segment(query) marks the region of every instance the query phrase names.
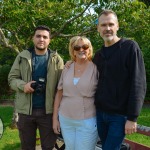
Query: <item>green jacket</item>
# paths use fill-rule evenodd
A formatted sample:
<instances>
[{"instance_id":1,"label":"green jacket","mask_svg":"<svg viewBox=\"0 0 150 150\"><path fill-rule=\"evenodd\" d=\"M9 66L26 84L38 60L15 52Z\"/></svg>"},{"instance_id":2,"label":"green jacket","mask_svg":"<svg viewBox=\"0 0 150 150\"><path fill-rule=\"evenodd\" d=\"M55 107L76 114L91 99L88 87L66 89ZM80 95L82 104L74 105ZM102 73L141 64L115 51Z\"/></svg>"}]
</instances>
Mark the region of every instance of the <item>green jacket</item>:
<instances>
[{"instance_id":1,"label":"green jacket","mask_svg":"<svg viewBox=\"0 0 150 150\"><path fill-rule=\"evenodd\" d=\"M12 67L8 76L8 81L11 88L16 91L16 95L15 104L16 112L19 113L24 114L31 115L32 111L32 94L28 94L24 93L24 85L29 82L32 81L32 67L31 63L32 53L28 50L24 50L17 56ZM46 94L45 106L46 110L46 114L49 114L53 112L53 103L57 87L62 70L64 66L64 64L62 58L55 52L51 51L48 63L47 72Z\"/></svg>"}]
</instances>

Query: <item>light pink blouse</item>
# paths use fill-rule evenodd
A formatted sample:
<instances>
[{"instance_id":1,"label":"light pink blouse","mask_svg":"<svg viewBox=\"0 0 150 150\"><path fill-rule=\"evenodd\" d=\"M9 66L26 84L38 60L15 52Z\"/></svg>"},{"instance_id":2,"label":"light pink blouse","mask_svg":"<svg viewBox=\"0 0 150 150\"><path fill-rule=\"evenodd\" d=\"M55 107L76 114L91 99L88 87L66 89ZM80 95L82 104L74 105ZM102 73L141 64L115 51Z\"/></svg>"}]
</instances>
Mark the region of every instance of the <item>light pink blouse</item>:
<instances>
[{"instance_id":1,"label":"light pink blouse","mask_svg":"<svg viewBox=\"0 0 150 150\"><path fill-rule=\"evenodd\" d=\"M79 82L78 82L75 86L73 82L74 74L74 63L72 63L69 69L64 69L61 76L58 86L58 90L63 89L63 95L59 110L61 114L69 118L76 119L84 119L92 117L96 115L95 110L94 100L94 96L96 89L98 81L98 74L96 66L92 63L94 62L90 62L80 78Z\"/></svg>"}]
</instances>

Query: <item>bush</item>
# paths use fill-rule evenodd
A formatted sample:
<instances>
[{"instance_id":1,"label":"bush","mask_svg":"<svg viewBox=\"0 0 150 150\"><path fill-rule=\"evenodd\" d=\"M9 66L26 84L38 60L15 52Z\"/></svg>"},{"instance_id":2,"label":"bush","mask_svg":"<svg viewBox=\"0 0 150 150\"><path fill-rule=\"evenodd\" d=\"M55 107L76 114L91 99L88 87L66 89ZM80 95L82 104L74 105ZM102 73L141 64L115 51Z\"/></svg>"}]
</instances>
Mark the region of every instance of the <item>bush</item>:
<instances>
[{"instance_id":1,"label":"bush","mask_svg":"<svg viewBox=\"0 0 150 150\"><path fill-rule=\"evenodd\" d=\"M10 88L8 84L8 75L11 68L11 66L7 65L2 65L4 66L0 66L0 86L1 84L0 88L0 92L1 90L0 95L0 100L2 96L3 95L8 95L9 91L10 93Z\"/></svg>"},{"instance_id":2,"label":"bush","mask_svg":"<svg viewBox=\"0 0 150 150\"><path fill-rule=\"evenodd\" d=\"M145 66L146 70L146 75L147 85L147 89L145 101L150 102L150 58L149 60L150 56L150 52L149 49L145 48L143 51L144 55Z\"/></svg>"}]
</instances>

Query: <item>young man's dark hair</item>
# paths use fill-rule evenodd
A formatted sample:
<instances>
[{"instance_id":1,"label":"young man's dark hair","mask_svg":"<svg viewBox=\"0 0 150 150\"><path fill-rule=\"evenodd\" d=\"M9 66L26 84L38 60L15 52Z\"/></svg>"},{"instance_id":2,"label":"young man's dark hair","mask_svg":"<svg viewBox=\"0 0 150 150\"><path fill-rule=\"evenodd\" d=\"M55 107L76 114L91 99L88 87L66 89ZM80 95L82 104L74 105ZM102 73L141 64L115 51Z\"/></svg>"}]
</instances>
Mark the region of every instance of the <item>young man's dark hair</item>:
<instances>
[{"instance_id":1,"label":"young man's dark hair","mask_svg":"<svg viewBox=\"0 0 150 150\"><path fill-rule=\"evenodd\" d=\"M34 35L36 31L39 30L45 30L49 32L49 35L51 35L51 31L49 27L44 25L41 25L37 26L34 30Z\"/></svg>"}]
</instances>

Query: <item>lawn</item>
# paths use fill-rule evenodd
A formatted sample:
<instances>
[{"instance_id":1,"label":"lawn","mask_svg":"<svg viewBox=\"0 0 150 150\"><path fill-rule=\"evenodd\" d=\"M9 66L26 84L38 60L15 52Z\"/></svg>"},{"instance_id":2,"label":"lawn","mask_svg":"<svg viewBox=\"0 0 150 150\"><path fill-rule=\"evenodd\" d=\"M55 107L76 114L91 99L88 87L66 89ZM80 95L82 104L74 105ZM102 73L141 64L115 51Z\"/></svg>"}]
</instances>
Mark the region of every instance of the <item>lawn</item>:
<instances>
[{"instance_id":1,"label":"lawn","mask_svg":"<svg viewBox=\"0 0 150 150\"><path fill-rule=\"evenodd\" d=\"M20 150L20 142L18 134L18 130L16 129L11 129L10 126L12 116L13 112L13 108L12 107L8 107L9 106L5 107L0 107L0 116L4 124L4 132L1 139L0 140L0 150Z\"/></svg>"},{"instance_id":2,"label":"lawn","mask_svg":"<svg viewBox=\"0 0 150 150\"><path fill-rule=\"evenodd\" d=\"M10 126L12 116L13 112L13 108L9 106L5 107L1 106L0 109L0 116L4 124L4 132L2 138L0 140L0 150L20 150L20 142L19 138L18 131L17 129L11 129ZM135 133L135 134L127 136L127 138L136 142L146 145L150 147L150 137L138 134L139 133ZM138 124L140 124L146 126L150 126L150 119L147 118L150 118L150 108L143 108L140 117L138 119Z\"/></svg>"}]
</instances>

